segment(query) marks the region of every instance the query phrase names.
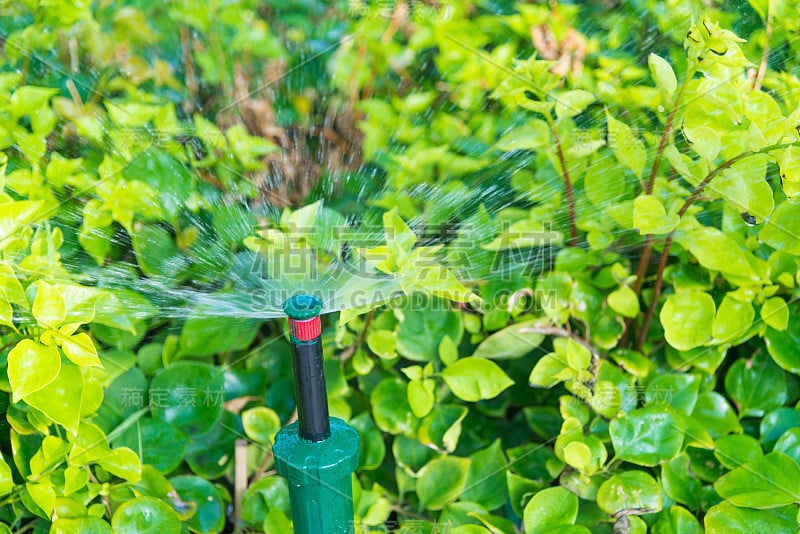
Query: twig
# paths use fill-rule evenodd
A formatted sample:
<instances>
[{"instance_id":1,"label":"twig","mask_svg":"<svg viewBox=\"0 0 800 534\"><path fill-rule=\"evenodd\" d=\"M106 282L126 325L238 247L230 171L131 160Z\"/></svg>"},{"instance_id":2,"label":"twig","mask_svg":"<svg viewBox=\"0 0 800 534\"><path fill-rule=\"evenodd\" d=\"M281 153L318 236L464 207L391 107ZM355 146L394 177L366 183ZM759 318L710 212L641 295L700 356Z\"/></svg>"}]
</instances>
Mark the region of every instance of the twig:
<instances>
[{"instance_id":1,"label":"twig","mask_svg":"<svg viewBox=\"0 0 800 534\"><path fill-rule=\"evenodd\" d=\"M773 8L773 0L768 0L768 11L767 18L765 22L765 43L759 67L753 86L753 90L757 91L760 90L766 73L767 66L770 49L770 42L773 26L774 13Z\"/></svg>"},{"instance_id":2,"label":"twig","mask_svg":"<svg viewBox=\"0 0 800 534\"><path fill-rule=\"evenodd\" d=\"M572 186L561 142L554 123L548 114L547 116L550 120L551 129L553 134L557 153L562 169L563 176L568 205L569 214L570 236L571 236L570 243L572 247L577 247L576 213L573 186Z\"/></svg>"}]
</instances>

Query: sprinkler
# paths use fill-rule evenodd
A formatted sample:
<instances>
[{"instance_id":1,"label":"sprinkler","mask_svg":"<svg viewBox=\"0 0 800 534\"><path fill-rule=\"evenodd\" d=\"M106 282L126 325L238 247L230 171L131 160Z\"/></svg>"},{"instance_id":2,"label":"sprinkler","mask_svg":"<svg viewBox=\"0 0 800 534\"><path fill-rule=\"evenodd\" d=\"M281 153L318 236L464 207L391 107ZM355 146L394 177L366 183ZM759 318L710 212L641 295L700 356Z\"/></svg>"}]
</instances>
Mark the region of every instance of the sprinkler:
<instances>
[{"instance_id":1,"label":"sprinkler","mask_svg":"<svg viewBox=\"0 0 800 534\"><path fill-rule=\"evenodd\" d=\"M303 294L289 298L283 306L288 318L293 359L298 420L282 429L276 436L273 452L278 473L287 479L289 485L291 509L295 534L342 534L354 532L354 511L352 495L352 475L359 463L359 436L356 430L341 419L329 417L324 372L320 317L322 302L316 297Z\"/></svg>"}]
</instances>

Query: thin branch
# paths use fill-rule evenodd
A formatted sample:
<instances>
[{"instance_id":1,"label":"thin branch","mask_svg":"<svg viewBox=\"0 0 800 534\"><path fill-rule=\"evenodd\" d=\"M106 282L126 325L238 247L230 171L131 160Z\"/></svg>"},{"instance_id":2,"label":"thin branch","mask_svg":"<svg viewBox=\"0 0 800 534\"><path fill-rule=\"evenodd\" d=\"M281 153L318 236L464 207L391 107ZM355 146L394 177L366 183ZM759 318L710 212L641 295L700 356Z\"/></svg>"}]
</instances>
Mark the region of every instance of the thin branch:
<instances>
[{"instance_id":1,"label":"thin branch","mask_svg":"<svg viewBox=\"0 0 800 534\"><path fill-rule=\"evenodd\" d=\"M645 190L646 194L652 194L655 180L666 145L674 130L674 120L679 107L679 103L687 85L689 80L693 79L695 72L694 68L688 72L681 85L676 96L671 110L666 121L655 157L649 178Z\"/></svg>"},{"instance_id":2,"label":"thin branch","mask_svg":"<svg viewBox=\"0 0 800 534\"><path fill-rule=\"evenodd\" d=\"M772 33L774 16L773 1L769 0L768 3L768 12L765 24L765 43L759 67L753 86L753 90L758 91L760 90L766 73L770 48L770 41Z\"/></svg>"},{"instance_id":3,"label":"thin branch","mask_svg":"<svg viewBox=\"0 0 800 534\"><path fill-rule=\"evenodd\" d=\"M570 245L577 248L576 210L575 206L574 191L571 182L561 142L554 123L550 118L551 128L554 138L557 154L561 165L564 180L569 212L570 237Z\"/></svg>"}]
</instances>

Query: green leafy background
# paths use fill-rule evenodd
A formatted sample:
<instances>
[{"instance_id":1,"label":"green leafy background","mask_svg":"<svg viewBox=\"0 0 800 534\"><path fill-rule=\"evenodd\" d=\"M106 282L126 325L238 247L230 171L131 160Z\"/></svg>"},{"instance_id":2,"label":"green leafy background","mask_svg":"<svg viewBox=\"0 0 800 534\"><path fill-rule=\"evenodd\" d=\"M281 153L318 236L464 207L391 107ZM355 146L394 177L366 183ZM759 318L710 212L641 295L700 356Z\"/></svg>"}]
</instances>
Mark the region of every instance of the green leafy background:
<instances>
[{"instance_id":1,"label":"green leafy background","mask_svg":"<svg viewBox=\"0 0 800 534\"><path fill-rule=\"evenodd\" d=\"M0 532L74 533L287 532L292 528L287 483L275 473L271 448L276 432L295 417L291 354L280 303L295 291L317 291L326 301L323 338L330 411L360 430L362 455L352 480L358 528L407 532L498 533L796 533L800 500L800 203L800 81L798 73L800 10L789 0L577 2L258 2L253 0L156 2L25 0L0 4L0 366Z\"/></svg>"}]
</instances>

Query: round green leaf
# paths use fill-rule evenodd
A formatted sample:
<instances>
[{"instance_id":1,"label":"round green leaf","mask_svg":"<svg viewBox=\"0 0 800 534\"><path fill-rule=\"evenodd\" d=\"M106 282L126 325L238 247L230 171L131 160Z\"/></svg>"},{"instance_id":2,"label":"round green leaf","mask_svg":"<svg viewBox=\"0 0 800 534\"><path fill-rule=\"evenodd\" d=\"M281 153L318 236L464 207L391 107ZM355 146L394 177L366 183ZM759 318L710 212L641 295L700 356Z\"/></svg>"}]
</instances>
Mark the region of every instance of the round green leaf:
<instances>
[{"instance_id":1,"label":"round green leaf","mask_svg":"<svg viewBox=\"0 0 800 534\"><path fill-rule=\"evenodd\" d=\"M168 473L177 467L183 460L187 440L186 436L170 424L161 420L145 417L138 420L124 432L114 441L115 445L127 447L138 453L144 463L151 465L163 473Z\"/></svg>"},{"instance_id":2,"label":"round green leaf","mask_svg":"<svg viewBox=\"0 0 800 534\"><path fill-rule=\"evenodd\" d=\"M684 351L706 344L710 341L712 334L712 326L715 314L715 304L712 297L707 293L696 291L688 291L674 294L668 297L660 313L660 319L665 331L666 340L676 349Z\"/></svg>"},{"instance_id":3,"label":"round green leaf","mask_svg":"<svg viewBox=\"0 0 800 534\"><path fill-rule=\"evenodd\" d=\"M26 403L40 410L49 418L73 432L77 432L80 420L84 383L84 378L80 368L72 364L62 365L57 377L43 388L29 394L25 399Z\"/></svg>"},{"instance_id":4,"label":"round green leaf","mask_svg":"<svg viewBox=\"0 0 800 534\"><path fill-rule=\"evenodd\" d=\"M765 412L781 407L787 399L787 381L785 372L776 365L772 361L765 353L761 352L754 356L751 360L739 359L731 366L725 377L725 389L728 394L738 405L740 416L763 416Z\"/></svg>"},{"instance_id":5,"label":"round green leaf","mask_svg":"<svg viewBox=\"0 0 800 534\"><path fill-rule=\"evenodd\" d=\"M574 525L578 512L578 497L570 491L561 487L546 488L539 492L529 501L524 510L524 525L526 534L542 534L553 532L557 527Z\"/></svg>"},{"instance_id":6,"label":"round green leaf","mask_svg":"<svg viewBox=\"0 0 800 534\"><path fill-rule=\"evenodd\" d=\"M431 299L423 308L409 306L402 310L403 317L397 333L396 348L399 353L406 358L415 361L429 361L435 359L438 355L438 349L445 335L449 336L452 341L458 344L462 338L463 330L460 314L450 310L437 309Z\"/></svg>"},{"instance_id":7,"label":"round green leaf","mask_svg":"<svg viewBox=\"0 0 800 534\"><path fill-rule=\"evenodd\" d=\"M112 520L112 527L115 534L181 534L182 526L180 519L173 509L158 499L146 496L133 499L122 504L114 513Z\"/></svg>"},{"instance_id":8,"label":"round green leaf","mask_svg":"<svg viewBox=\"0 0 800 534\"><path fill-rule=\"evenodd\" d=\"M400 379L384 379L375 387L370 396L373 417L378 428L392 434L410 434L417 419L414 415L408 402L407 391L407 383Z\"/></svg>"},{"instance_id":9,"label":"round green leaf","mask_svg":"<svg viewBox=\"0 0 800 534\"><path fill-rule=\"evenodd\" d=\"M786 201L775 209L775 210L767 220L759 234L760 239L777 250L781 250L794 255L800 255L800 239L797 238L800 234L800 203L793 204Z\"/></svg>"},{"instance_id":10,"label":"round green leaf","mask_svg":"<svg viewBox=\"0 0 800 534\"><path fill-rule=\"evenodd\" d=\"M765 342L767 350L774 361L783 369L796 375L800 375L800 314L795 313L791 315L788 321L787 328L782 331L775 329L772 327L768 328L765 337ZM762 316L763 318L764 312L762 307Z\"/></svg>"},{"instance_id":11,"label":"round green leaf","mask_svg":"<svg viewBox=\"0 0 800 534\"><path fill-rule=\"evenodd\" d=\"M666 234L675 229L679 222L679 218L676 214L668 215L664 207L658 198L652 195L641 195L635 199L634 203L633 220L633 225L642 235L661 234Z\"/></svg>"},{"instance_id":12,"label":"round green leaf","mask_svg":"<svg viewBox=\"0 0 800 534\"><path fill-rule=\"evenodd\" d=\"M60 518L53 522L50 530L50 534L112 534L112 529L110 525L102 519L95 517L85 517L77 519Z\"/></svg>"},{"instance_id":13,"label":"round green leaf","mask_svg":"<svg viewBox=\"0 0 800 534\"><path fill-rule=\"evenodd\" d=\"M162 420L173 425L188 436L203 434L216 424L222 414L224 395L224 374L217 368L207 364L192 362L179 362L158 372L151 382L149 393L151 410L154 418Z\"/></svg>"},{"instance_id":14,"label":"round green leaf","mask_svg":"<svg viewBox=\"0 0 800 534\"><path fill-rule=\"evenodd\" d=\"M754 438L745 434L738 435L734 434L720 437L714 441L714 455L721 464L730 470L763 456L763 451L758 441Z\"/></svg>"},{"instance_id":15,"label":"round green leaf","mask_svg":"<svg viewBox=\"0 0 800 534\"><path fill-rule=\"evenodd\" d=\"M444 456L431 461L420 470L416 487L421 506L431 510L440 510L448 503L459 497L465 484L470 460L465 458L460 458L452 456Z\"/></svg>"},{"instance_id":16,"label":"round green leaf","mask_svg":"<svg viewBox=\"0 0 800 534\"><path fill-rule=\"evenodd\" d=\"M513 359L522 357L538 347L544 339L544 335L535 332L532 328L541 322L536 320L513 324L494 333L483 340L474 351L473 356L492 359Z\"/></svg>"},{"instance_id":17,"label":"round green leaf","mask_svg":"<svg viewBox=\"0 0 800 534\"><path fill-rule=\"evenodd\" d=\"M505 502L508 496L508 488L506 482L505 473L508 463L501 446L501 441L498 437L490 446L478 451L471 456L467 479L461 496L462 500L477 503L489 510L497 509Z\"/></svg>"},{"instance_id":18,"label":"round green leaf","mask_svg":"<svg viewBox=\"0 0 800 534\"><path fill-rule=\"evenodd\" d=\"M715 343L721 343L733 341L747 333L751 326L755 317L755 311L752 305L748 302L743 302L726 294L716 312L712 328L712 335Z\"/></svg>"},{"instance_id":19,"label":"round green leaf","mask_svg":"<svg viewBox=\"0 0 800 534\"><path fill-rule=\"evenodd\" d=\"M716 482L713 487L721 496L737 506L743 506L760 509L777 507L800 502L800 467L792 458L781 452L773 452L751 461L731 471Z\"/></svg>"},{"instance_id":20,"label":"round green leaf","mask_svg":"<svg viewBox=\"0 0 800 534\"><path fill-rule=\"evenodd\" d=\"M608 295L608 303L614 311L626 317L632 318L637 316L640 310L638 297L634 291L628 286L622 286Z\"/></svg>"},{"instance_id":21,"label":"round green leaf","mask_svg":"<svg viewBox=\"0 0 800 534\"><path fill-rule=\"evenodd\" d=\"M737 507L728 502L723 502L710 508L704 519L706 534L750 534L758 532L768 532L772 534L797 534L797 522L794 507L789 507L781 509L765 510L758 510Z\"/></svg>"},{"instance_id":22,"label":"round green leaf","mask_svg":"<svg viewBox=\"0 0 800 534\"><path fill-rule=\"evenodd\" d=\"M627 415L619 416L612 421L609 428L611 439L618 459L625 460L639 465L652 466L672 459L680 452L684 437L684 421L676 416L672 409L666 406L652 406L634 410Z\"/></svg>"},{"instance_id":23,"label":"round green leaf","mask_svg":"<svg viewBox=\"0 0 800 534\"><path fill-rule=\"evenodd\" d=\"M514 383L498 365L490 360L476 357L466 357L458 360L443 370L440 375L453 393L461 399L470 402L474 402L484 399L491 399L495 397Z\"/></svg>"},{"instance_id":24,"label":"round green leaf","mask_svg":"<svg viewBox=\"0 0 800 534\"><path fill-rule=\"evenodd\" d=\"M761 310L761 316L765 324L774 329L780 331L785 331L788 326L790 318L790 312L786 302L783 298L776 297L765 300Z\"/></svg>"},{"instance_id":25,"label":"round green leaf","mask_svg":"<svg viewBox=\"0 0 800 534\"><path fill-rule=\"evenodd\" d=\"M57 378L61 367L61 357L57 348L45 346L28 339L23 339L8 353L8 377L15 399L24 398L28 395L43 388Z\"/></svg>"},{"instance_id":26,"label":"round green leaf","mask_svg":"<svg viewBox=\"0 0 800 534\"><path fill-rule=\"evenodd\" d=\"M601 510L610 515L620 514L622 512L627 512L631 514L652 513L660 511L662 506L661 491L655 480L647 473L640 471L626 471L613 476L602 484L597 493L597 503Z\"/></svg>"},{"instance_id":27,"label":"round green leaf","mask_svg":"<svg viewBox=\"0 0 800 534\"><path fill-rule=\"evenodd\" d=\"M186 475L171 478L169 482L184 502L194 502L197 507L196 511L187 522L189 527L193 532L202 533L217 533L222 531L225 525L225 504L213 484L200 477Z\"/></svg>"},{"instance_id":28,"label":"round green leaf","mask_svg":"<svg viewBox=\"0 0 800 534\"><path fill-rule=\"evenodd\" d=\"M725 435L732 432L742 432L742 428L735 412L726 399L721 395L713 391L701 393L698 397L693 411L691 415L695 419L705 428L712 437L717 437Z\"/></svg>"},{"instance_id":29,"label":"round green leaf","mask_svg":"<svg viewBox=\"0 0 800 534\"><path fill-rule=\"evenodd\" d=\"M275 436L281 427L280 419L277 413L268 407L260 406L243 411L242 414L242 421L246 435L257 442L267 445L272 445Z\"/></svg>"}]
</instances>

